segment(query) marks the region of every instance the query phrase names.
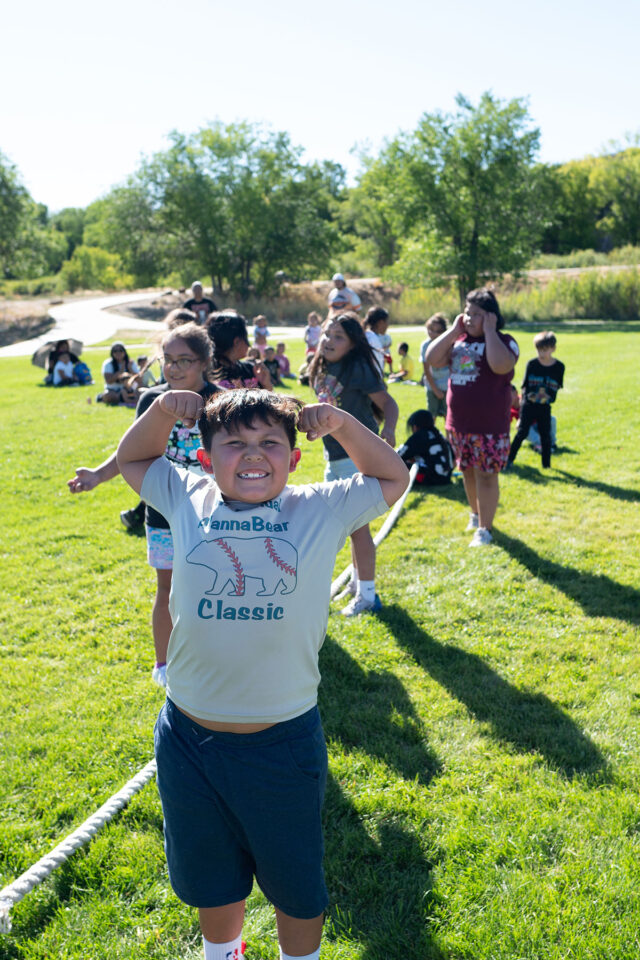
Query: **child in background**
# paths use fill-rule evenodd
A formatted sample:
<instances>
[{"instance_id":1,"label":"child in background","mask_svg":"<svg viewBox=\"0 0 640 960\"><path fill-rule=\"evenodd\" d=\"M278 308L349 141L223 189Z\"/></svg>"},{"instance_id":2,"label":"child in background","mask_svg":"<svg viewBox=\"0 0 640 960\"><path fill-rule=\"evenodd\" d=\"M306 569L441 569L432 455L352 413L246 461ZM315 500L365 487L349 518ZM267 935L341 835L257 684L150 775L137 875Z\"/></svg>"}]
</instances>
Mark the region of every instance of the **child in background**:
<instances>
[{"instance_id":1,"label":"child in background","mask_svg":"<svg viewBox=\"0 0 640 960\"><path fill-rule=\"evenodd\" d=\"M303 337L307 349L307 353L316 351L321 335L321 319L319 314L312 310L307 317L307 325L304 330Z\"/></svg>"},{"instance_id":2,"label":"child in background","mask_svg":"<svg viewBox=\"0 0 640 960\"><path fill-rule=\"evenodd\" d=\"M276 357L275 349L272 347L267 347L265 351L264 365L269 372L273 386L281 386L282 382L280 376L280 366Z\"/></svg>"},{"instance_id":3,"label":"child in background","mask_svg":"<svg viewBox=\"0 0 640 960\"><path fill-rule=\"evenodd\" d=\"M563 387L565 365L553 357L557 343L555 335L552 331L544 331L534 336L533 341L537 351L537 357L528 361L522 383L521 407L519 426L510 448L507 469L511 467L522 443L527 436L532 425L536 423L539 433L543 468L548 469L551 465L551 450L552 446L551 427L551 405L555 402L557 391Z\"/></svg>"},{"instance_id":4,"label":"child in background","mask_svg":"<svg viewBox=\"0 0 640 960\"><path fill-rule=\"evenodd\" d=\"M261 353L259 347L253 346L249 347L246 353L246 359L252 361L256 361L260 362L262 359Z\"/></svg>"},{"instance_id":5,"label":"child in background","mask_svg":"<svg viewBox=\"0 0 640 960\"><path fill-rule=\"evenodd\" d=\"M398 353L400 357L400 369L395 373L390 374L389 378L389 382L413 381L414 369L414 360L408 355L409 347L407 343L403 341L398 348Z\"/></svg>"},{"instance_id":6,"label":"child in background","mask_svg":"<svg viewBox=\"0 0 640 960\"><path fill-rule=\"evenodd\" d=\"M63 351L59 353L53 369L53 386L61 386L76 385L77 381L74 375L74 363L68 351Z\"/></svg>"},{"instance_id":7,"label":"child in background","mask_svg":"<svg viewBox=\"0 0 640 960\"><path fill-rule=\"evenodd\" d=\"M285 352L286 347L284 342L279 342L276 347L276 356L280 369L280 375L282 379L296 379L294 374L291 373L290 368L290 362Z\"/></svg>"},{"instance_id":8,"label":"child in background","mask_svg":"<svg viewBox=\"0 0 640 960\"><path fill-rule=\"evenodd\" d=\"M254 346L259 350L261 358L264 357L267 347L267 340L266 336L261 332L255 333L254 342Z\"/></svg>"},{"instance_id":9,"label":"child in background","mask_svg":"<svg viewBox=\"0 0 640 960\"><path fill-rule=\"evenodd\" d=\"M211 360L211 344L205 329L193 322L167 332L162 341L162 360L165 383L147 390L141 396L136 409L136 418L141 417L157 398L164 396L170 390L193 390L205 400L217 392L217 388L205 379ZM169 603L172 578L173 554L172 532L166 518L147 504L145 514L148 563L156 572L156 590L152 613L152 624L156 661L152 671L152 679L160 686L165 687L167 651L172 625ZM198 426L183 424L177 419L166 439L162 454L170 464L181 466L199 475L204 473L196 453L200 447L200 432ZM90 491L100 484L116 477L120 472L115 452L96 468L77 467L74 477L66 483L71 493Z\"/></svg>"},{"instance_id":10,"label":"child in background","mask_svg":"<svg viewBox=\"0 0 640 960\"><path fill-rule=\"evenodd\" d=\"M448 365L436 368L425 362L425 355L430 344L447 330L447 319L442 313L435 313L425 324L427 335L427 339L421 344L420 355L423 366L426 383L426 392L427 406L435 421L438 416L442 416L446 420L447 411L446 400L450 371Z\"/></svg>"},{"instance_id":11,"label":"child in background","mask_svg":"<svg viewBox=\"0 0 640 960\"><path fill-rule=\"evenodd\" d=\"M337 553L349 533L383 513L407 488L407 469L393 450L344 411L323 403L305 407L286 395L234 389L214 398L204 408L201 396L185 391L164 394L126 433L118 449L118 463L127 482L170 521L175 540L175 569L171 603L176 615L169 651L166 698L155 727L157 782L163 808L165 847L171 885L184 902L198 908L205 960L240 960L246 899L255 879L275 907L281 960L319 959L324 912L328 899L322 868L323 846L321 812L327 773L326 747L317 707L318 653L326 632L331 577ZM296 486L286 484L301 455L295 444L296 425L311 441L332 436L357 466L352 479ZM193 424L199 419L203 438L202 463L209 476L195 477L166 463L161 452L176 420Z\"/></svg>"},{"instance_id":12,"label":"child in background","mask_svg":"<svg viewBox=\"0 0 640 960\"><path fill-rule=\"evenodd\" d=\"M213 345L213 353L211 381L217 385L226 389L261 386L266 389L272 389L271 378L261 359L248 359L249 341L245 318L234 310L228 309L210 315L206 326Z\"/></svg>"},{"instance_id":13,"label":"child in background","mask_svg":"<svg viewBox=\"0 0 640 960\"><path fill-rule=\"evenodd\" d=\"M385 360L385 348L383 344L383 338L386 337L389 319L389 313L384 307L371 307L367 312L363 322L366 338L372 350L375 361L380 371L380 375L383 376Z\"/></svg>"},{"instance_id":14,"label":"child in background","mask_svg":"<svg viewBox=\"0 0 640 960\"><path fill-rule=\"evenodd\" d=\"M318 349L308 368L309 383L320 400L344 409L374 433L378 433L378 423L385 423L380 436L391 446L395 446L395 431L398 415L398 406L386 389L381 374L359 320L356 314L339 314L325 325ZM375 590L375 549L368 524L351 533L353 576L344 594L353 594L353 600L341 611L346 616L353 616L367 611L376 612L381 608L381 601ZM325 480L334 480L352 477L359 470L345 449L334 436L325 436L323 440L327 464L325 468Z\"/></svg>"},{"instance_id":15,"label":"child in background","mask_svg":"<svg viewBox=\"0 0 640 960\"><path fill-rule=\"evenodd\" d=\"M397 452L409 468L416 461L419 467L415 480L417 484L430 486L448 484L451 479L453 460L449 444L435 427L432 415L426 410L417 410L407 419L407 427L411 434L407 441Z\"/></svg>"},{"instance_id":16,"label":"child in background","mask_svg":"<svg viewBox=\"0 0 640 960\"><path fill-rule=\"evenodd\" d=\"M511 399L510 422L519 421L521 407L519 394L515 386L511 383Z\"/></svg>"},{"instance_id":17,"label":"child in background","mask_svg":"<svg viewBox=\"0 0 640 960\"><path fill-rule=\"evenodd\" d=\"M261 342L265 345L270 334L267 324L267 318L263 315L258 315L253 319L254 331L254 343L259 346ZM262 338L259 343L258 337Z\"/></svg>"},{"instance_id":18,"label":"child in background","mask_svg":"<svg viewBox=\"0 0 640 960\"><path fill-rule=\"evenodd\" d=\"M139 356L136 361L140 371L138 375L137 375L139 386L146 389L147 388L157 385L157 382L150 368L154 361L153 359L150 363L147 356Z\"/></svg>"}]
</instances>

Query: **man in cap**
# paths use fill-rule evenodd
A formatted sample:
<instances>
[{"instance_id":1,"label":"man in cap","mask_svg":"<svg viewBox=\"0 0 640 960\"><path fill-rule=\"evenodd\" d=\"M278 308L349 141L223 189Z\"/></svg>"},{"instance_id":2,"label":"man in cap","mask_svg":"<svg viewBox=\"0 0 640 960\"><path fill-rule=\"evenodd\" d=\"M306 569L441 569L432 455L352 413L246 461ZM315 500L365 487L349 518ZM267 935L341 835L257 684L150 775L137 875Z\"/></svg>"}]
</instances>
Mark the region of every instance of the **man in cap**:
<instances>
[{"instance_id":1,"label":"man in cap","mask_svg":"<svg viewBox=\"0 0 640 960\"><path fill-rule=\"evenodd\" d=\"M330 312L335 313L346 311L359 311L361 304L360 297L351 289L347 286L343 274L337 273L331 278L334 286L330 292L328 299Z\"/></svg>"}]
</instances>

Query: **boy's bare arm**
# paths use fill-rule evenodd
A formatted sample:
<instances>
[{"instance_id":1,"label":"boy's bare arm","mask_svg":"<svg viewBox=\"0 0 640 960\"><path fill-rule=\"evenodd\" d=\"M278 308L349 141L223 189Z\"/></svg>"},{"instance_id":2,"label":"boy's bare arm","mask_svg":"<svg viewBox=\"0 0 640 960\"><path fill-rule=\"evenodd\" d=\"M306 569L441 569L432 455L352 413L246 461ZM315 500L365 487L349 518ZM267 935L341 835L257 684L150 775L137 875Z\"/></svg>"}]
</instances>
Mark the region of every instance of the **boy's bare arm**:
<instances>
[{"instance_id":1,"label":"boy's bare arm","mask_svg":"<svg viewBox=\"0 0 640 960\"><path fill-rule=\"evenodd\" d=\"M117 460L118 466L126 482L139 494L146 472L153 462L164 454L171 431L176 421L181 420L187 428L194 425L202 412L204 404L200 394L189 391L167 391L155 400L142 416L135 420L120 442L117 452Z\"/></svg>"},{"instance_id":2,"label":"boy's bare arm","mask_svg":"<svg viewBox=\"0 0 640 960\"><path fill-rule=\"evenodd\" d=\"M299 420L299 429L306 433L308 440L314 440L326 435L330 434L341 444L360 472L379 480L385 501L390 506L400 497L407 487L409 479L407 467L391 446L346 412L328 404L320 403L306 406L301 412Z\"/></svg>"},{"instance_id":3,"label":"boy's bare arm","mask_svg":"<svg viewBox=\"0 0 640 960\"><path fill-rule=\"evenodd\" d=\"M71 493L85 492L93 489L100 484L114 478L119 475L120 471L117 462L115 450L111 456L96 468L92 468L80 467L76 468L75 476L66 482Z\"/></svg>"}]
</instances>

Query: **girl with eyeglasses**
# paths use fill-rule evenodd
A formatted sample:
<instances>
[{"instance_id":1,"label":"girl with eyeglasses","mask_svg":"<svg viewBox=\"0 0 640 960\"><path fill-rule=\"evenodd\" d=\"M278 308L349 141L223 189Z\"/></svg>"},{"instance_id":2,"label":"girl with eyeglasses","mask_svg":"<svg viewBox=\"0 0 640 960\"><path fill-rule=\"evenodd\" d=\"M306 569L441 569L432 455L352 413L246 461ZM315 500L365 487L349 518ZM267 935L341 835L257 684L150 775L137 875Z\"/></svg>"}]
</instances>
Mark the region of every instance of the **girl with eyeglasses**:
<instances>
[{"instance_id":1,"label":"girl with eyeglasses","mask_svg":"<svg viewBox=\"0 0 640 960\"><path fill-rule=\"evenodd\" d=\"M205 329L192 322L168 331L161 341L161 360L166 383L146 390L141 396L136 409L136 418L141 416L159 395L168 390L189 390L199 393L205 401L220 389L206 379L212 360L211 342ZM173 543L169 524L163 516L147 505L145 512L148 563L156 570L156 591L152 611L152 623L156 660L152 673L153 680L163 687L166 683L166 659L172 623L168 605L173 565ZM164 453L169 461L196 473L205 474L196 455L202 442L198 425L186 427L179 421L174 425ZM79 467L67 484L71 493L86 492L120 474L115 452L95 469Z\"/></svg>"}]
</instances>

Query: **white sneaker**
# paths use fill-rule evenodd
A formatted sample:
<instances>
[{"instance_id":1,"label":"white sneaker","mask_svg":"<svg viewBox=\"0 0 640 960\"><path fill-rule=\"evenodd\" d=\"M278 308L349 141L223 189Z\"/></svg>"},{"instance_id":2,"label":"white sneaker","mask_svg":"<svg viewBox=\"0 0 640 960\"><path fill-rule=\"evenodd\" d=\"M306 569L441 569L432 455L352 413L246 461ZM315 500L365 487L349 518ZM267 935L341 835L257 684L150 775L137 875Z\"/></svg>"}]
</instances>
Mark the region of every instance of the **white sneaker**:
<instances>
[{"instance_id":1,"label":"white sneaker","mask_svg":"<svg viewBox=\"0 0 640 960\"><path fill-rule=\"evenodd\" d=\"M166 664L159 666L155 665L152 669L152 679L156 684L162 688L166 688L166 671L167 669Z\"/></svg>"},{"instance_id":2,"label":"white sneaker","mask_svg":"<svg viewBox=\"0 0 640 960\"><path fill-rule=\"evenodd\" d=\"M479 517L477 513L470 513L469 521L465 530L467 532L477 530L479 526Z\"/></svg>"},{"instance_id":3,"label":"white sneaker","mask_svg":"<svg viewBox=\"0 0 640 960\"><path fill-rule=\"evenodd\" d=\"M361 595L354 598L341 612L343 616L349 617L358 615L365 612L374 613L378 612L382 609L382 605L379 595L375 594L373 601L368 601Z\"/></svg>"},{"instance_id":4,"label":"white sneaker","mask_svg":"<svg viewBox=\"0 0 640 960\"><path fill-rule=\"evenodd\" d=\"M337 602L338 601L345 599L348 597L354 597L356 594L356 582L353 578L349 580L346 587L334 598Z\"/></svg>"},{"instance_id":5,"label":"white sneaker","mask_svg":"<svg viewBox=\"0 0 640 960\"><path fill-rule=\"evenodd\" d=\"M469 544L470 547L476 547L488 545L492 542L493 538L491 532L485 528L478 527L475 532L473 537Z\"/></svg>"}]
</instances>

